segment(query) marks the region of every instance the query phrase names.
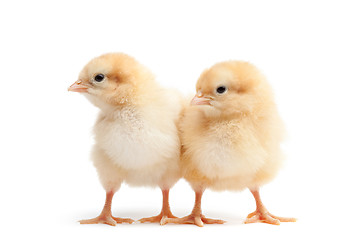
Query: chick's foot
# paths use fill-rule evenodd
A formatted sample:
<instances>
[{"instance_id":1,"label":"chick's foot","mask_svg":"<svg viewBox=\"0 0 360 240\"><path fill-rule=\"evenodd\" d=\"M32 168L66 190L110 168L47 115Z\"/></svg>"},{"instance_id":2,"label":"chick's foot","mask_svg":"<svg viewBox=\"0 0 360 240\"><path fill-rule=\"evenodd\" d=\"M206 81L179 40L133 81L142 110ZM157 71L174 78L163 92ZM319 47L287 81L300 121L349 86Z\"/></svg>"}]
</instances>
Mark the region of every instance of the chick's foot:
<instances>
[{"instance_id":1,"label":"chick's foot","mask_svg":"<svg viewBox=\"0 0 360 240\"><path fill-rule=\"evenodd\" d=\"M163 220L162 225L169 223L182 224L193 224L200 227L203 227L204 223L207 224L221 224L225 223L225 221L218 219L213 219L207 218L203 215L199 215L191 214L190 215L182 218L177 218L173 219L167 218Z\"/></svg>"},{"instance_id":2,"label":"chick's foot","mask_svg":"<svg viewBox=\"0 0 360 240\"><path fill-rule=\"evenodd\" d=\"M114 226L117 224L115 223L128 223L130 224L134 222L134 220L127 218L120 218L114 217L110 214L102 214L96 218L84 220L79 221L81 225L82 224L100 224L100 223L109 225Z\"/></svg>"},{"instance_id":3,"label":"chick's foot","mask_svg":"<svg viewBox=\"0 0 360 240\"><path fill-rule=\"evenodd\" d=\"M130 223L130 224L134 222L134 220L127 218L117 218L112 216L111 209L112 201L114 193L114 192L111 191L106 193L106 197L105 204L102 211L98 217L90 219L84 220L79 220L80 224L97 224L101 223L106 224L113 226L115 226L117 222L118 223Z\"/></svg>"},{"instance_id":4,"label":"chick's foot","mask_svg":"<svg viewBox=\"0 0 360 240\"><path fill-rule=\"evenodd\" d=\"M170 209L169 200L169 189L162 189L163 201L163 203L162 210L160 214L156 216L147 218L143 218L139 220L138 221L142 223L148 222L153 223L161 223L159 224L164 225L163 223L165 218L166 219L177 218L172 213Z\"/></svg>"},{"instance_id":5,"label":"chick's foot","mask_svg":"<svg viewBox=\"0 0 360 240\"><path fill-rule=\"evenodd\" d=\"M206 218L205 216L201 214L201 200L203 193L203 189L199 190L195 191L195 204L193 210L191 214L185 217L181 218L166 218L162 220L161 225L164 225L168 223L183 224L192 224L196 225L200 227L203 227L204 223L207 224L222 224L226 222L222 220Z\"/></svg>"},{"instance_id":6,"label":"chick's foot","mask_svg":"<svg viewBox=\"0 0 360 240\"><path fill-rule=\"evenodd\" d=\"M178 218L173 215L172 214L171 212L167 214L164 214L162 211L159 215L152 217L147 218L143 218L139 220L138 221L142 223L148 222L153 223L160 223L162 225L163 225L162 222L165 220L163 219Z\"/></svg>"},{"instance_id":7,"label":"chick's foot","mask_svg":"<svg viewBox=\"0 0 360 240\"><path fill-rule=\"evenodd\" d=\"M251 223L255 223L259 222L271 224L276 225L280 225L280 222L296 222L296 218L292 218L278 217L269 213L262 202L260 196L259 191L260 190L256 189L254 190L250 190L254 197L256 202L256 210L252 213L250 213L244 223L246 224Z\"/></svg>"},{"instance_id":8,"label":"chick's foot","mask_svg":"<svg viewBox=\"0 0 360 240\"><path fill-rule=\"evenodd\" d=\"M267 210L263 211L256 210L248 215L247 218L244 223L247 224L251 223L255 223L259 222L271 224L276 225L280 225L280 222L296 222L296 218L292 218L278 217L266 211Z\"/></svg>"}]
</instances>

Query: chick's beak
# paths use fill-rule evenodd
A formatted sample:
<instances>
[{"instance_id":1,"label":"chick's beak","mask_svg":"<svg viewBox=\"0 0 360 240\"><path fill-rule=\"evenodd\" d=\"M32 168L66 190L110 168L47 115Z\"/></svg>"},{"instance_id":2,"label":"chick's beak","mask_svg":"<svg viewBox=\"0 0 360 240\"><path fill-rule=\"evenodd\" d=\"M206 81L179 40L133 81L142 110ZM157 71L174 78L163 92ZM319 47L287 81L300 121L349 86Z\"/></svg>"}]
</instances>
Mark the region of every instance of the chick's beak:
<instances>
[{"instance_id":1,"label":"chick's beak","mask_svg":"<svg viewBox=\"0 0 360 240\"><path fill-rule=\"evenodd\" d=\"M71 85L68 89L68 91L77 92L87 92L88 90L88 86L87 86L80 80L77 81Z\"/></svg>"},{"instance_id":2,"label":"chick's beak","mask_svg":"<svg viewBox=\"0 0 360 240\"><path fill-rule=\"evenodd\" d=\"M193 105L212 105L210 104L211 98L203 96L200 92L200 95L199 93L195 95L190 104Z\"/></svg>"}]
</instances>

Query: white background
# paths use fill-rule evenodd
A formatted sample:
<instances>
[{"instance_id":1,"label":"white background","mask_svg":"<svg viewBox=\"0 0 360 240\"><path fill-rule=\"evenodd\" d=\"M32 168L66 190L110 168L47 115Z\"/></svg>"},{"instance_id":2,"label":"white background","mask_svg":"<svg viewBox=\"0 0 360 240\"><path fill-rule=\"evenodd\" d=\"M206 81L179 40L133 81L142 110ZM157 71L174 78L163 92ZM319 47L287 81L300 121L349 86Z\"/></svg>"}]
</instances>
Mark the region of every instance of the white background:
<instances>
[{"instance_id":1,"label":"white background","mask_svg":"<svg viewBox=\"0 0 360 240\"><path fill-rule=\"evenodd\" d=\"M324 237L356 238L359 219L359 144L360 62L359 7L354 1L100 1L1 1L0 28L1 109L0 128L1 160L0 239L108 239L144 238L169 239L205 238L254 239L268 237L272 239L298 239ZM195 83L202 70L216 62L231 59L248 60L262 69L273 86L280 111L288 128L288 139L284 145L288 161L279 176L261 190L265 205L273 214L298 218L298 223L285 223L278 226L263 224L243 225L242 220L256 207L250 192L204 192L203 211L208 217L221 218L228 222L223 226L204 225L203 229L190 225L124 224L113 227L105 225L79 225L78 220L97 216L102 208L105 196L89 158L89 153L92 143L91 129L98 111L81 95L67 92L67 87L75 81L80 70L90 59L103 53L117 51L128 53L150 68L164 86L175 87L186 93L194 93ZM124 185L114 197L113 215L137 219L157 214L161 206L161 193L159 189L133 188ZM169 192L174 215L183 216L191 211L194 198L191 188L183 179Z\"/></svg>"}]
</instances>

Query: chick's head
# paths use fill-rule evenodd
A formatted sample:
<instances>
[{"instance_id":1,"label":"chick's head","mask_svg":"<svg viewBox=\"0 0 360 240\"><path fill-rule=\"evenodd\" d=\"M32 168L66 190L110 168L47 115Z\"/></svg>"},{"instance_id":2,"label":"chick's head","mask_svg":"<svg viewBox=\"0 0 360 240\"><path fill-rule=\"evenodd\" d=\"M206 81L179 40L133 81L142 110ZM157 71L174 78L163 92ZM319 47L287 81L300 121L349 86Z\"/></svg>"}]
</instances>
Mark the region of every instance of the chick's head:
<instances>
[{"instance_id":1,"label":"chick's head","mask_svg":"<svg viewBox=\"0 0 360 240\"><path fill-rule=\"evenodd\" d=\"M121 105L130 103L136 101L136 96L138 96L140 91L148 86L151 86L154 77L150 71L131 57L125 54L119 53L110 53L99 56L93 59L84 67L80 73L77 81L69 87L69 91L84 93L92 103L93 102L96 106L101 107L105 103L108 105Z\"/></svg>"},{"instance_id":2,"label":"chick's head","mask_svg":"<svg viewBox=\"0 0 360 240\"><path fill-rule=\"evenodd\" d=\"M271 94L270 89L267 85L265 78L255 66L247 62L239 61L229 61L216 64L202 73L196 85L196 90L197 92L190 104L203 110L206 115L212 117L229 117L240 114L249 114L268 100L271 101Z\"/></svg>"}]
</instances>

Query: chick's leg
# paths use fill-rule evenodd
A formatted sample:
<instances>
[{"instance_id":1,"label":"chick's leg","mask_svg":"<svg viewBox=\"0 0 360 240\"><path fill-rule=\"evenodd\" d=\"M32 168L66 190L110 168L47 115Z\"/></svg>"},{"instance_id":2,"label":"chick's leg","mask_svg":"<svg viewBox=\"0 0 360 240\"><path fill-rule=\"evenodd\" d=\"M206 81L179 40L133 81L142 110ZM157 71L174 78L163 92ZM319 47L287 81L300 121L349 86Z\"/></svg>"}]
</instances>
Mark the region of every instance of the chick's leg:
<instances>
[{"instance_id":1,"label":"chick's leg","mask_svg":"<svg viewBox=\"0 0 360 240\"><path fill-rule=\"evenodd\" d=\"M114 193L111 191L106 193L106 199L105 204L102 211L98 217L91 219L83 220L79 221L81 225L82 224L96 224L101 223L110 225L115 226L117 222L118 223L131 223L135 222L131 219L125 218L117 218L112 216L111 209L112 201Z\"/></svg>"},{"instance_id":2,"label":"chick's leg","mask_svg":"<svg viewBox=\"0 0 360 240\"><path fill-rule=\"evenodd\" d=\"M166 223L187 224L193 224L198 226L201 227L205 224L222 224L226 222L222 220L221 220L206 218L203 214L202 216L201 205L201 199L203 194L203 190L199 191L195 191L195 204L193 209L190 215L187 216L182 218L169 219L169 218L165 219L162 221L162 225L166 224Z\"/></svg>"},{"instance_id":3,"label":"chick's leg","mask_svg":"<svg viewBox=\"0 0 360 240\"><path fill-rule=\"evenodd\" d=\"M139 222L143 223L148 222L155 223L157 222L161 224L163 226L162 221L167 218L176 218L172 213L170 209L169 200L169 189L162 189L163 201L162 205L162 209L159 215L153 217L145 218L140 219Z\"/></svg>"},{"instance_id":4,"label":"chick's leg","mask_svg":"<svg viewBox=\"0 0 360 240\"><path fill-rule=\"evenodd\" d=\"M260 198L259 191L258 189L254 190L250 190L254 197L256 202L256 210L248 215L247 218L244 223L246 224L251 223L261 222L270 224L279 225L281 221L282 222L294 222L297 220L294 218L290 218L278 217L268 212L268 211L263 204Z\"/></svg>"}]
</instances>

